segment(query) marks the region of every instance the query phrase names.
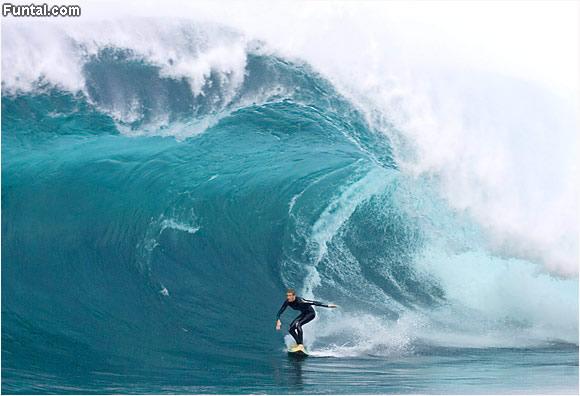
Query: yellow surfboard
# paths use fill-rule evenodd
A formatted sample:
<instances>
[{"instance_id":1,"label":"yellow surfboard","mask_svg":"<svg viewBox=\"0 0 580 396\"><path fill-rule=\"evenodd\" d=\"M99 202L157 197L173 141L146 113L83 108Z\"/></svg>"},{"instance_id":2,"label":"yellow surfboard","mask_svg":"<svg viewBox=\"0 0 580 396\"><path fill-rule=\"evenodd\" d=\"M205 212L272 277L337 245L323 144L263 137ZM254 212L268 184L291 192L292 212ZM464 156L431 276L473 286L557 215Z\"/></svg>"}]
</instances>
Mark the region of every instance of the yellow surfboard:
<instances>
[{"instance_id":1,"label":"yellow surfboard","mask_svg":"<svg viewBox=\"0 0 580 396\"><path fill-rule=\"evenodd\" d=\"M295 344L288 348L288 353L291 354L299 355L308 356L308 353L306 349L303 345L297 345Z\"/></svg>"}]
</instances>

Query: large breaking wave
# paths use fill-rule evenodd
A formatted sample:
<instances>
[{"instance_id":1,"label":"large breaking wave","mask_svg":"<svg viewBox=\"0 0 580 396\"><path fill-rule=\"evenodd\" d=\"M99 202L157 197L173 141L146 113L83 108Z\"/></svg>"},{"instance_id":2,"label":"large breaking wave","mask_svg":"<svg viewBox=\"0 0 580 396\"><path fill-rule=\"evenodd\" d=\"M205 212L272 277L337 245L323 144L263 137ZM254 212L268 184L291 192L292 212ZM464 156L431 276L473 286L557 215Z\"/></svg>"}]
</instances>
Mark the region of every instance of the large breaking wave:
<instances>
[{"instance_id":1,"label":"large breaking wave","mask_svg":"<svg viewBox=\"0 0 580 396\"><path fill-rule=\"evenodd\" d=\"M96 23L85 27L48 25L41 28L7 24L3 25L2 172L2 325L4 379L39 372L56 376L72 363L81 371L112 367L162 367L176 370L213 359L226 360L234 353L248 358L280 346L271 324L285 286L295 286L306 296L338 303L342 310L321 313L306 338L315 355L399 355L433 345L480 347L538 345L555 342L578 343L577 278L562 278L541 268L547 258L496 245L479 212L459 211L442 189L446 177L409 171L404 126L414 126L345 94L305 62L280 56L263 43L217 25L177 21L136 20L130 23ZM436 144L429 149L446 153L446 148ZM412 154L421 156L424 142Z\"/></svg>"}]
</instances>

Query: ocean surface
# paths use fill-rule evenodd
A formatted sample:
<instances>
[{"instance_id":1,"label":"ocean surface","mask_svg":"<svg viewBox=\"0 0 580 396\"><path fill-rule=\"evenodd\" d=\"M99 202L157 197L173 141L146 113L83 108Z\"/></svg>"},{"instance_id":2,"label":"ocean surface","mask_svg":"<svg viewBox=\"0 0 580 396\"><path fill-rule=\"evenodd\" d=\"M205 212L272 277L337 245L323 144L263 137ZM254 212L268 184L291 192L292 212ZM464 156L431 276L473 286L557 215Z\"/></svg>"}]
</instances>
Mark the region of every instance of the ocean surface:
<instances>
[{"instance_id":1,"label":"ocean surface","mask_svg":"<svg viewBox=\"0 0 580 396\"><path fill-rule=\"evenodd\" d=\"M378 127L360 103L356 103L307 62L288 58L268 49L268 43L242 40L236 31L221 27L181 21L168 30L151 28L151 23L135 23L128 32L117 24L101 43L92 30L3 24L2 165L2 393L484 393L578 393L578 277L556 275L525 255L490 248L488 231L467 211L457 210L441 192L437 176L404 172L399 157L401 130L387 119ZM312 355L300 360L285 353L288 336L274 330L275 315L283 301L286 286L298 289L298 295L340 305L336 310L317 308L317 319L305 327L305 341ZM156 40L173 42L162 54L147 46ZM284 330L295 314L287 311L282 318ZM193 77L179 72L190 67L200 72ZM24 51L35 44L38 54Z\"/></svg>"}]
</instances>

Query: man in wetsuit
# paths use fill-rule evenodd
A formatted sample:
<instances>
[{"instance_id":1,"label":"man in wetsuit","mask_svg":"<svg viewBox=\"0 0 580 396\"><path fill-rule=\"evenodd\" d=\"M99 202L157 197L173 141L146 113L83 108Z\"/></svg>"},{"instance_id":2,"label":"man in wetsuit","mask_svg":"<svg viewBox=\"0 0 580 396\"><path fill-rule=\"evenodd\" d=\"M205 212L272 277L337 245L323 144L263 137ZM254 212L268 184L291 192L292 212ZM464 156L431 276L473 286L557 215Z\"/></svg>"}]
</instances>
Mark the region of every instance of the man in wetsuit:
<instances>
[{"instance_id":1,"label":"man in wetsuit","mask_svg":"<svg viewBox=\"0 0 580 396\"><path fill-rule=\"evenodd\" d=\"M286 299L277 314L276 326L276 330L280 330L281 326L280 317L288 306L295 310L300 311L300 315L293 320L289 328L289 333L295 340L298 347L303 349L303 335L302 326L315 318L315 312L312 306L314 305L329 308L336 308L337 306L333 304L324 304L320 302L305 299L297 296L294 289L288 289L286 293Z\"/></svg>"}]
</instances>

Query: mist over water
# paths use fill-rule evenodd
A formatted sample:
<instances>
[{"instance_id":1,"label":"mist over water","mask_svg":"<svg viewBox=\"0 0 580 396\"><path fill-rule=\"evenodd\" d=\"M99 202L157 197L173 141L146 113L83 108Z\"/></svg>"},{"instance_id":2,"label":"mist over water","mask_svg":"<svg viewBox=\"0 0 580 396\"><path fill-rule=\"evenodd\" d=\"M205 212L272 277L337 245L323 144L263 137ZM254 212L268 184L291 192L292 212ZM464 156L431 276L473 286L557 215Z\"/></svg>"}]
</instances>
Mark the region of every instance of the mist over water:
<instances>
[{"instance_id":1,"label":"mist over water","mask_svg":"<svg viewBox=\"0 0 580 396\"><path fill-rule=\"evenodd\" d=\"M359 9L346 2L332 12L321 3L299 9L280 2L267 11L254 2L219 11L206 3L183 6L178 19L172 7L152 18L146 7L121 9L117 18L100 15L96 4L83 5L93 20L28 23L4 19L2 29L2 333L3 387L11 392L282 392L361 391L318 377L327 364L350 381L365 383L369 392L406 392L575 391L578 377L578 244L577 133L577 90L544 73L553 63L523 69L522 61L497 62L504 49L490 49L488 40L466 27L490 62L483 64L471 47L465 52L436 24L406 25L413 8L365 4ZM271 325L285 287L296 287L304 297L338 303L340 310L318 310L318 318L306 327L306 343L315 358L306 376L293 362L277 360L285 345ZM467 359L474 374L495 363L521 379L521 353L531 364L521 383L502 382L492 375L471 383L418 382L400 375L387 390L382 379L367 377L369 358L387 374L395 363L422 373L450 358ZM554 372L542 371L541 361L553 363ZM224 373L234 373L238 381L224 379ZM534 8L527 19L533 21L540 9ZM518 44L518 37L508 36L506 43Z\"/></svg>"}]
</instances>

